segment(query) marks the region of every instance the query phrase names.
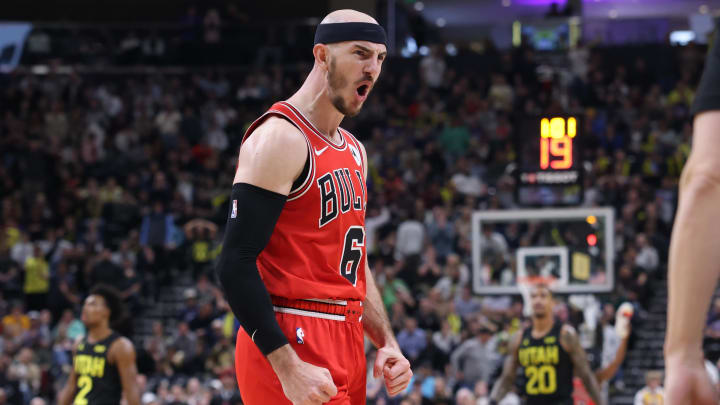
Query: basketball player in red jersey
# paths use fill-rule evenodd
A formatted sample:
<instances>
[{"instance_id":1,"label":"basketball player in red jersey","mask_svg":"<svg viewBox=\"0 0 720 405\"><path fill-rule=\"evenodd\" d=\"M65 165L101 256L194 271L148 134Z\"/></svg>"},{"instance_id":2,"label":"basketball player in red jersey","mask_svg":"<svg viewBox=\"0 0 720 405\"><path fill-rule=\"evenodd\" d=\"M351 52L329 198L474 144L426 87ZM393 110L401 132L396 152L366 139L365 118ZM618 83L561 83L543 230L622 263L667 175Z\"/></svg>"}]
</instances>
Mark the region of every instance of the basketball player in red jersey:
<instances>
[{"instance_id":1,"label":"basketball player in red jersey","mask_svg":"<svg viewBox=\"0 0 720 405\"><path fill-rule=\"evenodd\" d=\"M383 376L389 395L397 395L406 388L412 376L408 360L403 357L393 334L372 274L367 263L364 222L366 203L367 156L364 148L353 135L338 127L344 116L354 116L358 113L377 79L386 53L385 32L371 16L352 10L339 10L328 15L317 28L313 50L315 65L301 88L286 101L276 103L247 130L240 148L223 248L217 271L231 308L243 327L239 330L236 349L236 370L240 393L245 404L365 404L366 377L363 339L365 333L379 349L373 372L376 377Z\"/></svg>"}]
</instances>

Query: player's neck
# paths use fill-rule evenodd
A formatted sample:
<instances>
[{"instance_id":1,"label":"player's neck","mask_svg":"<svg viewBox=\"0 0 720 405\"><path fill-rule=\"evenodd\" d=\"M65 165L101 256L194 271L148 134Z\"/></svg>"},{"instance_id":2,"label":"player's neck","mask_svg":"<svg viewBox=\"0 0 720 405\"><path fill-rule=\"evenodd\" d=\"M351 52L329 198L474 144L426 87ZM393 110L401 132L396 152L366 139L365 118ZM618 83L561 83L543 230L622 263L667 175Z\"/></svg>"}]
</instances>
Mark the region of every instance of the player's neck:
<instances>
[{"instance_id":1,"label":"player's neck","mask_svg":"<svg viewBox=\"0 0 720 405\"><path fill-rule=\"evenodd\" d=\"M333 105L328 95L327 80L324 73L319 67L315 66L312 70L299 90L292 96L287 101L300 110L323 135L332 141L337 141L336 136L337 130L344 116Z\"/></svg>"},{"instance_id":2,"label":"player's neck","mask_svg":"<svg viewBox=\"0 0 720 405\"><path fill-rule=\"evenodd\" d=\"M93 342L97 342L103 340L112 334L111 328L106 324L99 325L88 328L88 339Z\"/></svg>"},{"instance_id":3,"label":"player's neck","mask_svg":"<svg viewBox=\"0 0 720 405\"><path fill-rule=\"evenodd\" d=\"M533 317L532 322L532 334L535 336L542 336L548 333L552 328L554 324L553 316L548 315L541 317Z\"/></svg>"}]
</instances>

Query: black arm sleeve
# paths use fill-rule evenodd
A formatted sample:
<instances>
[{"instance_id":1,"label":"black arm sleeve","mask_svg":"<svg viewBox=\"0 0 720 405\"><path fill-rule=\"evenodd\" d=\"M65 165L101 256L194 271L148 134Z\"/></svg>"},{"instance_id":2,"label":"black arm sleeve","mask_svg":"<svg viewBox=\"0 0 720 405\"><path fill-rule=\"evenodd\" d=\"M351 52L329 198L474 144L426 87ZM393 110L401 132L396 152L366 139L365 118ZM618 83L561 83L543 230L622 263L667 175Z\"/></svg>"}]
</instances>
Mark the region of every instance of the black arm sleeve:
<instances>
[{"instance_id":1,"label":"black arm sleeve","mask_svg":"<svg viewBox=\"0 0 720 405\"><path fill-rule=\"evenodd\" d=\"M225 231L222 249L216 271L230 307L242 326L264 355L266 355L289 342L277 323L269 294L259 274L256 262L258 256L268 243L286 200L286 196L244 183L235 183L232 188L230 210Z\"/></svg>"},{"instance_id":2,"label":"black arm sleeve","mask_svg":"<svg viewBox=\"0 0 720 405\"><path fill-rule=\"evenodd\" d=\"M720 23L716 23L716 30L713 42L712 48L707 54L704 72L697 90L692 109L692 114L697 114L704 111L713 110L720 110Z\"/></svg>"}]
</instances>

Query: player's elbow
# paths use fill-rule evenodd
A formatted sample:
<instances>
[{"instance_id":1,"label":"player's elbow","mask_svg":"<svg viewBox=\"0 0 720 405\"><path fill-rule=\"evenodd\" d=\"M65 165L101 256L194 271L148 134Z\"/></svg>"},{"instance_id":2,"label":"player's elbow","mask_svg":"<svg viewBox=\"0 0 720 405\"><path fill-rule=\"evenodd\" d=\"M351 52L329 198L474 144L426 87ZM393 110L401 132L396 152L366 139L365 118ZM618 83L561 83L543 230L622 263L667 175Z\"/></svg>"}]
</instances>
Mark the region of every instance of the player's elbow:
<instances>
[{"instance_id":1,"label":"player's elbow","mask_svg":"<svg viewBox=\"0 0 720 405\"><path fill-rule=\"evenodd\" d=\"M715 162L698 162L691 159L684 169L681 178L679 188L681 197L691 204L702 200L710 196L720 194L720 164Z\"/></svg>"},{"instance_id":2,"label":"player's elbow","mask_svg":"<svg viewBox=\"0 0 720 405\"><path fill-rule=\"evenodd\" d=\"M215 271L222 288L226 291L233 291L237 290L238 286L248 274L248 272L254 271L257 272L255 265L259 252L252 248L235 247L232 252L225 250L221 254L216 267Z\"/></svg>"},{"instance_id":3,"label":"player's elbow","mask_svg":"<svg viewBox=\"0 0 720 405\"><path fill-rule=\"evenodd\" d=\"M218 279L223 290L227 292L233 290L233 285L237 278L237 274L233 274L234 272L239 270L237 268L233 269L233 261L229 258L227 254L222 254L218 263L215 270Z\"/></svg>"}]
</instances>

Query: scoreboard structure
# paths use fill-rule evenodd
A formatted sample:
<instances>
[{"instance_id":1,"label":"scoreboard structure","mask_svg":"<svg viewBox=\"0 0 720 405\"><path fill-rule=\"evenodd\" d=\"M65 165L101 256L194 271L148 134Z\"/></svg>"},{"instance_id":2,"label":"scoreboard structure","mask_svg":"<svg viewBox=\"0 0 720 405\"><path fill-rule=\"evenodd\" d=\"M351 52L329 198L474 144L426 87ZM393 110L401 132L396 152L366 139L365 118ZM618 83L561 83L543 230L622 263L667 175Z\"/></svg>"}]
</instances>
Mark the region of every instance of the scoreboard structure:
<instances>
[{"instance_id":1,"label":"scoreboard structure","mask_svg":"<svg viewBox=\"0 0 720 405\"><path fill-rule=\"evenodd\" d=\"M523 118L518 123L515 136L517 155L515 174L517 186L515 194L517 203L524 206L570 206L582 204L583 194L583 179L581 117L576 115L565 115L563 116L544 116Z\"/></svg>"}]
</instances>

